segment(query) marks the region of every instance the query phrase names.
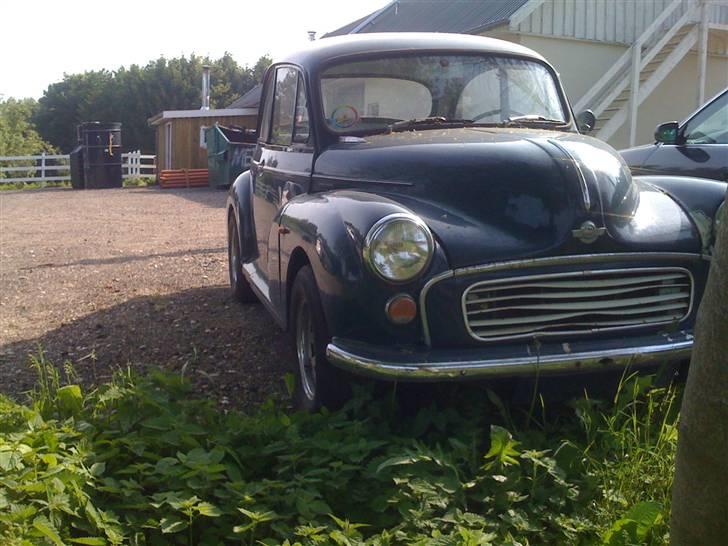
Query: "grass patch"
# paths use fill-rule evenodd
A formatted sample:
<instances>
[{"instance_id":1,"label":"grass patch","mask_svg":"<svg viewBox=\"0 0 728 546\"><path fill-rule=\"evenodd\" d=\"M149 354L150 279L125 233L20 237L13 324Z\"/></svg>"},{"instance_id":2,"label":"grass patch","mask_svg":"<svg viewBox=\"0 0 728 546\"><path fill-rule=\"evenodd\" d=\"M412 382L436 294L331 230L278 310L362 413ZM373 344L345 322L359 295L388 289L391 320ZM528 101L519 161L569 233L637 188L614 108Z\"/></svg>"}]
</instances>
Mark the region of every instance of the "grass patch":
<instances>
[{"instance_id":1,"label":"grass patch","mask_svg":"<svg viewBox=\"0 0 728 546\"><path fill-rule=\"evenodd\" d=\"M49 188L63 188L72 187L69 181L51 181L43 183L39 182L25 182L3 183L1 178L0 180L0 191L10 191Z\"/></svg>"},{"instance_id":2,"label":"grass patch","mask_svg":"<svg viewBox=\"0 0 728 546\"><path fill-rule=\"evenodd\" d=\"M153 177L134 177L123 179L123 187L144 187L156 185L156 179Z\"/></svg>"},{"instance_id":3,"label":"grass patch","mask_svg":"<svg viewBox=\"0 0 728 546\"><path fill-rule=\"evenodd\" d=\"M143 378L120 372L113 381L85 394L74 382L73 370L67 365L63 386L57 371L40 357L34 361L39 373L39 384L27 406L0 397L0 544L59 544L203 545L234 544L320 544L605 545L666 544L670 489L677 436L678 393L672 388L651 389L649 377L626 379L614 401L578 400L548 417L528 415L508 408L493 394L443 405L434 404L406 414L390 399L375 399L363 390L343 410L312 415L289 412L270 401L252 415L220 411L209 401L193 398L189 384L179 376L155 373Z\"/></svg>"},{"instance_id":4,"label":"grass patch","mask_svg":"<svg viewBox=\"0 0 728 546\"><path fill-rule=\"evenodd\" d=\"M6 191L27 190L49 188L70 188L72 184L68 181L49 181L44 184L39 182L26 182L2 183L2 179L0 179L0 191ZM156 180L152 177L135 177L123 179L123 187L144 187L156 185Z\"/></svg>"}]
</instances>

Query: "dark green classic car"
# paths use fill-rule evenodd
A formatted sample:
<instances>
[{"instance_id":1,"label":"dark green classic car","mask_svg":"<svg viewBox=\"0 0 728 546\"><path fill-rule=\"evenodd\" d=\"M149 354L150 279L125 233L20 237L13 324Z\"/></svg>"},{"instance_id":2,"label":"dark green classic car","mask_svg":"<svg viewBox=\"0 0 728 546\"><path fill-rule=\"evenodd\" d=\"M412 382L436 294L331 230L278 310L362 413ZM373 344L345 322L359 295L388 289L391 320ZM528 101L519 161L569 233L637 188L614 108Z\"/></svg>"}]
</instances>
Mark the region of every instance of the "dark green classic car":
<instances>
[{"instance_id":1,"label":"dark green classic car","mask_svg":"<svg viewBox=\"0 0 728 546\"><path fill-rule=\"evenodd\" d=\"M370 34L320 40L272 65L264 78L256 149L250 169L235 180L228 199L229 270L233 292L240 301L261 300L282 327L294 333L298 362L298 405L310 409L338 402L345 396L347 371L392 380L445 380L614 369L689 358L695 316L709 266L714 220L727 188L722 182L672 177L632 177L622 158L604 142L580 134L579 127L593 121L587 113L577 122L554 70L538 53L508 42L474 36L415 34Z\"/></svg>"}]
</instances>

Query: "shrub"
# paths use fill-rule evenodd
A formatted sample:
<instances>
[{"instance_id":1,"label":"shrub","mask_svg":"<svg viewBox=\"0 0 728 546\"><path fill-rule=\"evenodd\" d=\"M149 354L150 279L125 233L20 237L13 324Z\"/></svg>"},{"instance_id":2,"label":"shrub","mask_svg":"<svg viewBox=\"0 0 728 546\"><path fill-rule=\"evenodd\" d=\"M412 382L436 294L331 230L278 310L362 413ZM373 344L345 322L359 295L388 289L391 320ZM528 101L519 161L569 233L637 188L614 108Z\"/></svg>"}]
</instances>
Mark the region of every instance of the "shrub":
<instances>
[{"instance_id":1,"label":"shrub","mask_svg":"<svg viewBox=\"0 0 728 546\"><path fill-rule=\"evenodd\" d=\"M119 372L113 381L85 394L73 382L72 368L66 367L67 384L62 386L58 372L41 357L35 361L40 381L27 406L0 397L0 542L4 544L130 544L134 545L315 544L618 545L667 543L666 526L676 433L676 390L649 388L649 378L629 378L609 405L584 398L573 403L569 411L560 408L550 420L525 414L527 426L519 426L508 408L493 393L446 405L434 403L410 414L362 389L342 411L314 414L290 413L271 401L251 415L219 411L211 401L193 398L190 385L181 377L157 372L142 378Z\"/></svg>"}]
</instances>

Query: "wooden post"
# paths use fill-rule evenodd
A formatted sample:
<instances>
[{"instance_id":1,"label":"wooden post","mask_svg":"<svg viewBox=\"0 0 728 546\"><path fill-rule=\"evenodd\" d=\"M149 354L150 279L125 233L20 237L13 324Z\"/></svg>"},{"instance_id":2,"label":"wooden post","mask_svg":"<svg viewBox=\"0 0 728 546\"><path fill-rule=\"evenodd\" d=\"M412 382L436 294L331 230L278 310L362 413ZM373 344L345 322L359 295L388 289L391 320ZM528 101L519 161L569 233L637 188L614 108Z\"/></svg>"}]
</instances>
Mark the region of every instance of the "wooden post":
<instances>
[{"instance_id":1,"label":"wooden post","mask_svg":"<svg viewBox=\"0 0 728 546\"><path fill-rule=\"evenodd\" d=\"M700 26L698 44L698 107L704 103L705 99L705 94L707 67L707 58L709 27L709 20L708 1L701 0L700 13Z\"/></svg>"},{"instance_id":2,"label":"wooden post","mask_svg":"<svg viewBox=\"0 0 728 546\"><path fill-rule=\"evenodd\" d=\"M46 187L45 178L46 156L46 155L45 151L43 151L41 157L41 187Z\"/></svg>"},{"instance_id":3,"label":"wooden post","mask_svg":"<svg viewBox=\"0 0 728 546\"><path fill-rule=\"evenodd\" d=\"M630 82L629 111L629 146L633 147L636 143L637 117L638 117L640 76L641 66L641 55L642 43L638 40L632 46Z\"/></svg>"}]
</instances>

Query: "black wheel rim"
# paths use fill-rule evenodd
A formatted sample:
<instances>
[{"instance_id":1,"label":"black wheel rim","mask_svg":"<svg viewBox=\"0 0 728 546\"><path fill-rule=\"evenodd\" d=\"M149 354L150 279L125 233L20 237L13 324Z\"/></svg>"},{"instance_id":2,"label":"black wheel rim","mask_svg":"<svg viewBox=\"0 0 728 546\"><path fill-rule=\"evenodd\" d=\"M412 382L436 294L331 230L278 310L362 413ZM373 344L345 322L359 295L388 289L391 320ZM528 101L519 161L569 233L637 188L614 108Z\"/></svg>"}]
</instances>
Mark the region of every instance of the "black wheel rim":
<instances>
[{"instance_id":1,"label":"black wheel rim","mask_svg":"<svg viewBox=\"0 0 728 546\"><path fill-rule=\"evenodd\" d=\"M229 276L232 287L236 288L239 281L240 269L239 248L238 250L237 236L234 225L232 225L229 240L228 255L229 253Z\"/></svg>"},{"instance_id":2,"label":"black wheel rim","mask_svg":"<svg viewBox=\"0 0 728 546\"><path fill-rule=\"evenodd\" d=\"M298 305L296 320L296 346L302 392L309 401L314 401L316 394L316 359L317 359L312 317L308 303L304 300Z\"/></svg>"}]
</instances>

